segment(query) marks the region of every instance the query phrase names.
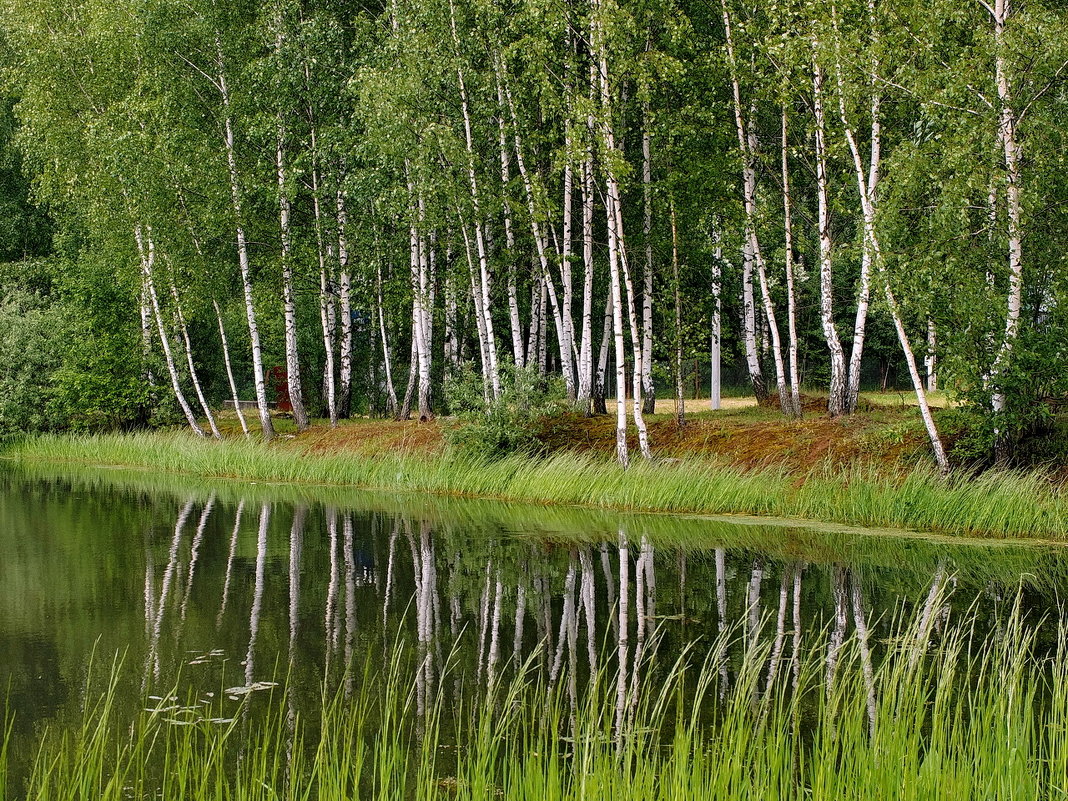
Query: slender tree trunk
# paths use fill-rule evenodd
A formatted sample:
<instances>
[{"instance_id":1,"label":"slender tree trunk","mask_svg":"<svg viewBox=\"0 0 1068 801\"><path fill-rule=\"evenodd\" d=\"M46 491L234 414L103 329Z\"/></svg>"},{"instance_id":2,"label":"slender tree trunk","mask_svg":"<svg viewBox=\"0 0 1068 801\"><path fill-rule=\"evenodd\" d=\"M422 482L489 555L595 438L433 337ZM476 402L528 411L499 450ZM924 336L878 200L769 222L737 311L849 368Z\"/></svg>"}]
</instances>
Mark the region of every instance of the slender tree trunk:
<instances>
[{"instance_id":1,"label":"slender tree trunk","mask_svg":"<svg viewBox=\"0 0 1068 801\"><path fill-rule=\"evenodd\" d=\"M325 361L324 366L324 394L331 427L336 427L338 422L337 397L335 379L334 337L335 331L333 309L333 290L324 253L320 250L319 301L320 321L323 337Z\"/></svg>"},{"instance_id":2,"label":"slender tree trunk","mask_svg":"<svg viewBox=\"0 0 1068 801\"><path fill-rule=\"evenodd\" d=\"M597 414L607 414L606 395L606 378L609 349L613 334L613 309L612 294L610 290L606 297L601 342L598 359L596 376L594 384L592 402L593 412Z\"/></svg>"},{"instance_id":3,"label":"slender tree trunk","mask_svg":"<svg viewBox=\"0 0 1068 801\"><path fill-rule=\"evenodd\" d=\"M526 165L516 109L509 87L505 80L504 69L499 54L495 54L497 80L502 87L512 121L512 131L517 165L524 185L532 233L545 288L548 294L557 331L560 360L568 396L573 400L576 396L573 359L573 344L568 338L568 330L564 323L563 314L550 269L548 254L548 241L539 218L533 181Z\"/></svg>"},{"instance_id":4,"label":"slender tree trunk","mask_svg":"<svg viewBox=\"0 0 1068 801\"><path fill-rule=\"evenodd\" d=\"M582 324L579 356L578 399L588 413L593 391L592 331L592 320L594 277L593 234L594 210L593 171L593 160L592 151L588 150L583 166L582 199L583 277Z\"/></svg>"},{"instance_id":5,"label":"slender tree trunk","mask_svg":"<svg viewBox=\"0 0 1068 801\"><path fill-rule=\"evenodd\" d=\"M418 359L419 378L417 390L419 421L426 422L434 419L430 407L431 375L431 325L429 319L433 303L431 293L427 242L421 226L425 223L425 202L421 194L418 197L418 224L413 224L411 230L413 258L413 316L416 322L415 328Z\"/></svg>"},{"instance_id":6,"label":"slender tree trunk","mask_svg":"<svg viewBox=\"0 0 1068 801\"><path fill-rule=\"evenodd\" d=\"M262 432L265 439L274 439L275 433L267 402L265 378L257 318L254 306L248 250L244 226L242 203L242 192L238 174L232 118L232 107L221 44L217 32L215 42L218 72L218 87L221 95L224 117L224 139L230 183L232 208L234 214L238 257L250 337L256 398Z\"/></svg>"},{"instance_id":7,"label":"slender tree trunk","mask_svg":"<svg viewBox=\"0 0 1068 801\"><path fill-rule=\"evenodd\" d=\"M338 417L347 419L351 416L353 361L353 329L351 291L352 282L349 261L347 230L347 212L344 193L339 187L336 197L339 272L338 277L339 300L341 321L340 330L340 369L338 399Z\"/></svg>"},{"instance_id":8,"label":"slender tree trunk","mask_svg":"<svg viewBox=\"0 0 1068 801\"><path fill-rule=\"evenodd\" d=\"M886 271L876 225L874 194L876 174L867 174L858 145L846 114L840 64L835 63L838 70L839 106L846 140L852 155L861 204L865 233L866 249L870 251L870 261L878 268L882 281L887 305L902 349L905 356L917 401L939 470L944 474L949 472L950 466L930 409L911 343L904 326L900 309L891 287L890 279ZM878 138L873 143L872 169L878 169ZM873 125L873 134L877 137L879 132L878 125ZM819 134L822 124L817 124L817 139ZM878 109L877 103L872 109L877 113ZM821 191L821 208L823 204L823 196Z\"/></svg>"},{"instance_id":9,"label":"slender tree trunk","mask_svg":"<svg viewBox=\"0 0 1068 801\"><path fill-rule=\"evenodd\" d=\"M574 299L572 275L573 226L574 182L573 168L569 160L564 169L563 196L563 227L560 263L562 291L563 296L561 313L564 330L564 336L571 350L568 361L574 374L574 363L577 358L573 312ZM565 384L569 384L572 389L571 400L577 400L577 386L573 373L570 380L565 379ZM570 141L566 149L570 153Z\"/></svg>"},{"instance_id":10,"label":"slender tree trunk","mask_svg":"<svg viewBox=\"0 0 1068 801\"><path fill-rule=\"evenodd\" d=\"M376 301L383 354L387 403L387 416L394 417L398 415L399 409L397 398L393 382L391 357L384 317L384 306L382 298L382 286L381 267L380 263L376 263Z\"/></svg>"},{"instance_id":11,"label":"slender tree trunk","mask_svg":"<svg viewBox=\"0 0 1068 801\"><path fill-rule=\"evenodd\" d=\"M229 348L222 316L217 300L213 299L213 306L215 310L218 323L224 359L224 363L231 392L235 411L244 434L247 438L249 431L240 403L231 363Z\"/></svg>"},{"instance_id":12,"label":"slender tree trunk","mask_svg":"<svg viewBox=\"0 0 1068 801\"><path fill-rule=\"evenodd\" d=\"M483 303L484 298L480 289L472 256L472 252L468 224L461 219L460 224L468 267L471 293L479 342L479 348L482 372L484 399L487 405L496 397L500 387L494 390L491 380L492 366L486 319L488 312Z\"/></svg>"},{"instance_id":13,"label":"slender tree trunk","mask_svg":"<svg viewBox=\"0 0 1068 801\"><path fill-rule=\"evenodd\" d=\"M627 261L625 242L623 234L621 204L617 185L614 178L609 177L609 206L615 226L615 233L609 235L609 248L616 251L626 291L627 309L633 356L632 387L632 412L638 435L640 453L647 459L652 459L647 430L642 411L642 391L641 378L643 367L641 340L636 311L636 295Z\"/></svg>"},{"instance_id":14,"label":"slender tree trunk","mask_svg":"<svg viewBox=\"0 0 1068 801\"><path fill-rule=\"evenodd\" d=\"M207 437L206 433L199 423L181 387L179 375L160 309L160 305L154 283L153 272L155 261L155 248L150 232L144 234L139 224L134 230L140 258L143 277L151 303L166 364L176 398L190 427L198 436Z\"/></svg>"},{"instance_id":15,"label":"slender tree trunk","mask_svg":"<svg viewBox=\"0 0 1068 801\"><path fill-rule=\"evenodd\" d=\"M926 376L926 386L927 392L931 393L936 392L938 388L937 369L937 334L934 320L928 317L927 326L927 352L925 360Z\"/></svg>"},{"instance_id":16,"label":"slender tree trunk","mask_svg":"<svg viewBox=\"0 0 1068 801\"><path fill-rule=\"evenodd\" d=\"M995 74L998 96L998 140L1003 152L1006 174L1006 184L1009 285L1006 304L1004 330L992 370L991 383L993 387L991 407L995 415L1003 413L1008 405L1001 377L1007 370L1018 335L1023 289L1021 173L1021 148L1018 135L1018 119L1007 65L1005 37L1007 24L1012 12L1010 0L994 0L992 10L995 46ZM1007 455L1003 432L999 431L998 456L1002 458Z\"/></svg>"},{"instance_id":17,"label":"slender tree trunk","mask_svg":"<svg viewBox=\"0 0 1068 801\"><path fill-rule=\"evenodd\" d=\"M508 188L511 180L510 169L510 159L505 118L506 108L502 87L498 81L497 88L497 99L500 113L497 118L503 201L502 206L507 254L507 291L514 364L521 369L525 364L525 356L522 325L519 309L517 288L515 239L511 209L508 197Z\"/></svg>"},{"instance_id":18,"label":"slender tree trunk","mask_svg":"<svg viewBox=\"0 0 1068 801\"><path fill-rule=\"evenodd\" d=\"M681 428L685 423L685 404L683 388L683 346L682 323L681 288L679 269L679 255L677 222L674 198L670 206L672 242L672 267L674 302L675 330L675 384L676 406L676 422Z\"/></svg>"},{"instance_id":19,"label":"slender tree trunk","mask_svg":"<svg viewBox=\"0 0 1068 801\"><path fill-rule=\"evenodd\" d=\"M872 50L873 54L870 68L871 100L870 156L866 176L854 128L850 123L846 108L844 83L837 24L837 11L833 2L830 7L835 36L835 64L839 114L854 163L859 194L866 197L868 212L864 211L864 202L862 197L863 246L856 312L845 399L845 413L851 414L856 410L860 392L860 376L870 296L871 273L874 254L873 243L878 186L881 164L881 94L877 87L879 63L877 54L878 36L875 15L875 0L869 0L868 5Z\"/></svg>"},{"instance_id":20,"label":"slender tree trunk","mask_svg":"<svg viewBox=\"0 0 1068 801\"><path fill-rule=\"evenodd\" d=\"M142 283L140 301L141 347L144 380L151 388L156 383L149 361L151 351L152 329L152 308L148 293L147 280L142 276Z\"/></svg>"},{"instance_id":21,"label":"slender tree trunk","mask_svg":"<svg viewBox=\"0 0 1068 801\"><path fill-rule=\"evenodd\" d=\"M610 264L612 271L613 315L616 326L617 388L617 406L624 401L625 389L618 384L624 381L622 311L618 276L622 275L626 291L627 309L633 353L633 417L638 433L640 451L647 460L652 458L641 406L642 344L636 316L635 293L627 260L619 186L610 156L605 166L607 189L607 218ZM601 118L599 127L606 152L613 156L617 153L612 117L611 94L606 50L596 17L591 24L591 39L595 44L600 82L600 98ZM624 416L617 422L617 455L621 463L626 465L625 410L616 411ZM596 0L595 15L600 7L600 0Z\"/></svg>"},{"instance_id":22,"label":"slender tree trunk","mask_svg":"<svg viewBox=\"0 0 1068 801\"><path fill-rule=\"evenodd\" d=\"M181 307L177 289L172 280L170 288L175 305L175 316L184 347L190 379L199 403L204 413L214 438L221 439L221 435L217 426L214 415L205 397L193 360L191 344L185 319Z\"/></svg>"},{"instance_id":23,"label":"slender tree trunk","mask_svg":"<svg viewBox=\"0 0 1068 801\"><path fill-rule=\"evenodd\" d=\"M403 420L409 420L411 416L411 408L419 373L419 357L416 331L418 323L413 313L411 336L410 364L407 384L398 419Z\"/></svg>"},{"instance_id":24,"label":"slender tree trunk","mask_svg":"<svg viewBox=\"0 0 1068 801\"><path fill-rule=\"evenodd\" d=\"M460 45L456 27L454 2L449 1L450 25L457 62L457 75L460 92L467 161L467 173L472 202L474 235L477 248L479 271L479 288L485 338L486 362L483 367L488 373L493 399L497 399L501 392L500 377L498 368L495 335L491 311L490 282L487 249L482 227L483 223L480 207L480 196L475 167L475 158L469 102L463 71L459 65L460 57Z\"/></svg>"},{"instance_id":25,"label":"slender tree trunk","mask_svg":"<svg viewBox=\"0 0 1068 801\"><path fill-rule=\"evenodd\" d=\"M723 258L722 249L719 242L719 234L717 230L714 234L716 243L712 269L712 287L714 299L712 322L712 336L710 348L711 375L710 380L710 407L713 411L721 409L721 352L722 330L721 325L722 305L722 270Z\"/></svg>"},{"instance_id":26,"label":"slender tree trunk","mask_svg":"<svg viewBox=\"0 0 1068 801\"><path fill-rule=\"evenodd\" d=\"M755 266L758 272L767 320L773 340L779 392L783 411L787 412L786 394L778 332L757 231L755 151L754 109L750 109L748 123L743 117L741 94L730 15L726 0L721 0L721 5L731 77L732 98L736 131L743 167L743 195L746 218L745 242L743 248L743 327L747 364L754 393L758 402L762 404L769 394L763 377L757 348L756 317L752 276Z\"/></svg>"},{"instance_id":27,"label":"slender tree trunk","mask_svg":"<svg viewBox=\"0 0 1068 801\"><path fill-rule=\"evenodd\" d=\"M652 226L653 211L652 192L651 123L648 102L643 102L642 139L643 234L645 258L643 276L642 309L642 371L643 413L654 414L656 398L652 375L654 263L653 259ZM652 45L647 41L646 51L648 52Z\"/></svg>"},{"instance_id":28,"label":"slender tree trunk","mask_svg":"<svg viewBox=\"0 0 1068 801\"><path fill-rule=\"evenodd\" d=\"M787 286L788 346L789 379L792 413L799 418L802 414L799 385L798 356L798 344L796 318L796 297L794 271L792 215L792 201L789 176L788 115L785 103L782 107L782 179L784 214L785 267Z\"/></svg>"},{"instance_id":29,"label":"slender tree trunk","mask_svg":"<svg viewBox=\"0 0 1068 801\"><path fill-rule=\"evenodd\" d=\"M817 42L813 38L813 81L816 128L815 132L816 152L818 212L817 224L819 239L820 265L820 308L822 328L831 355L831 375L829 392L828 409L832 416L840 416L846 412L846 399L847 379L844 352L834 320L832 269L832 245L829 216L830 210L826 139L826 117L823 104L823 92L824 74L816 59Z\"/></svg>"},{"instance_id":30,"label":"slender tree trunk","mask_svg":"<svg viewBox=\"0 0 1068 801\"><path fill-rule=\"evenodd\" d=\"M292 258L291 201L287 176L285 154L287 132L284 117L284 111L279 109L276 119L276 139L275 158L278 192L280 243L287 381L294 418L298 431L305 431L309 426L308 416L304 406L298 349L297 320ZM283 58L284 44L284 19L281 7L277 5L275 17L275 57L280 63Z\"/></svg>"},{"instance_id":31,"label":"slender tree trunk","mask_svg":"<svg viewBox=\"0 0 1068 801\"><path fill-rule=\"evenodd\" d=\"M287 380L294 418L298 431L304 431L310 426L303 399L297 339L297 324L292 257L292 237L290 224L291 204L287 182L285 159L285 128L280 115L277 124L276 155L277 179L279 194L279 215L281 238L281 259ZM280 32L276 49L281 50L281 36Z\"/></svg>"},{"instance_id":32,"label":"slender tree trunk","mask_svg":"<svg viewBox=\"0 0 1068 801\"><path fill-rule=\"evenodd\" d=\"M338 423L337 393L335 379L334 331L333 314L333 293L330 272L328 249L325 243L321 197L321 181L317 165L313 162L311 171L312 191L312 200L319 267L319 310L324 349L323 394L331 427L336 427ZM317 132L313 123L310 135L313 158L317 151Z\"/></svg>"}]
</instances>

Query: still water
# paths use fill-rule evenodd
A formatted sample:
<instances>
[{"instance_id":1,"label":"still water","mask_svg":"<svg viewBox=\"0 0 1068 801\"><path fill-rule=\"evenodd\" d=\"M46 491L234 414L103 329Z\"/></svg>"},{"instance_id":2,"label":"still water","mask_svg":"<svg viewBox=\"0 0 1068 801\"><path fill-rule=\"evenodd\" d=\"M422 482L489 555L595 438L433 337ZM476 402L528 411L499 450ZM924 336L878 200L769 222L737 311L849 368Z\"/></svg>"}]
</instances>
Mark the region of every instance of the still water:
<instances>
[{"instance_id":1,"label":"still water","mask_svg":"<svg viewBox=\"0 0 1068 801\"><path fill-rule=\"evenodd\" d=\"M214 699L208 705L223 720L252 693L285 692L293 709L314 719L324 690L380 681L396 648L407 648L421 659L420 680L431 685L445 675L456 693L484 686L529 659L548 684L619 662L623 638L628 669L639 673L672 663L685 647L698 662L719 633L733 626L745 638L767 640L768 673L786 669L798 637L824 638L829 661L844 635L861 634L876 662L896 619L922 617L935 629L956 614L974 614L983 632L994 637L1016 602L1042 648L1054 649L1060 587L1068 586L1068 550L1059 547L962 543L829 526L812 529L796 523L635 515L338 490L188 481L117 470L45 468L0 464L0 673L14 724L9 761L16 776L30 764L43 731L76 727L86 700L120 658L118 696L133 708L156 703L177 725L198 714L170 697Z\"/></svg>"}]
</instances>

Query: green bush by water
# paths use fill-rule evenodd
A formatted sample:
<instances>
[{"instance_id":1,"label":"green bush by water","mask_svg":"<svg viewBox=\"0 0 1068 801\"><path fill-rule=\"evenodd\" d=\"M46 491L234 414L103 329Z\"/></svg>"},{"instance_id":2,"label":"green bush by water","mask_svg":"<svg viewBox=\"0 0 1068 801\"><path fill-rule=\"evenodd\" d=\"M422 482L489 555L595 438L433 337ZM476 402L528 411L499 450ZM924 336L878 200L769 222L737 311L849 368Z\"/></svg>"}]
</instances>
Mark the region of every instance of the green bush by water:
<instances>
[{"instance_id":1,"label":"green bush by water","mask_svg":"<svg viewBox=\"0 0 1068 801\"><path fill-rule=\"evenodd\" d=\"M470 365L465 365L457 375L449 379L445 388L450 410L463 424L445 430L446 439L457 450L469 456L488 459L516 453L535 454L544 447L534 434L535 424L542 417L558 413L568 407L562 379L541 377L535 367L520 368L508 362L499 373L500 393L495 399L487 399L489 387Z\"/></svg>"},{"instance_id":2,"label":"green bush by water","mask_svg":"<svg viewBox=\"0 0 1068 801\"><path fill-rule=\"evenodd\" d=\"M811 475L803 481L778 470L745 471L701 458L673 464L637 461L627 471L608 460L572 454L535 458L519 454L493 460L454 451L433 457L390 453L374 455L312 454L290 445L241 440L207 441L182 433L154 434L79 436L35 436L8 445L5 454L20 460L115 465L212 478L233 478L259 482L306 483L642 511L700 514L744 514L786 517L874 527L890 527L959 535L1063 539L1068 531L1068 500L1041 475L998 472L942 478L931 470L920 466L904 477L890 477L861 466L844 473Z\"/></svg>"}]
</instances>

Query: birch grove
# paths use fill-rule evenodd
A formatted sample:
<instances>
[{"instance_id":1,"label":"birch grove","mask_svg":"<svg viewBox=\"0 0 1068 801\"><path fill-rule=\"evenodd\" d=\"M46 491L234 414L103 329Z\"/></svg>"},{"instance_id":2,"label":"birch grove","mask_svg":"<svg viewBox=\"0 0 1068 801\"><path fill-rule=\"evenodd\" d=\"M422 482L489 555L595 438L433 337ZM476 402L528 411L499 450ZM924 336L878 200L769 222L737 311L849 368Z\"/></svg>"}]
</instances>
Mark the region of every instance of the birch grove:
<instances>
[{"instance_id":1,"label":"birch grove","mask_svg":"<svg viewBox=\"0 0 1068 801\"><path fill-rule=\"evenodd\" d=\"M392 0L381 8L286 0L225 9L205 0L161 1L158 14L123 6L121 25L103 0L68 9L53 0L8 0L1 17L18 86L10 90L26 170L77 258L108 265L117 319L128 320L132 381L139 382L143 418L180 420L200 435L223 436L218 409L233 409L242 433L251 432L242 411L255 406L263 438L274 437L278 401L288 400L296 430L364 415L429 420L454 413L455 387L472 378L489 413L528 379L587 416L615 411L618 462L656 454L655 424L672 396L679 427L692 397L719 409L723 388L741 388L790 417L822 413L841 418L866 408L863 392L891 382L909 390L938 468L949 467L937 407L946 393L983 420L998 458L1042 415L1043 402L1065 391L1063 333L1068 274L1060 259L1068 226L1059 217L1066 155L1056 146L1068 72L1068 14L1053 1L973 0L891 8L887 0L794 1L764 10L731 0L710 5L674 0L654 8L628 0L576 0L550 8L522 1Z\"/></svg>"}]
</instances>

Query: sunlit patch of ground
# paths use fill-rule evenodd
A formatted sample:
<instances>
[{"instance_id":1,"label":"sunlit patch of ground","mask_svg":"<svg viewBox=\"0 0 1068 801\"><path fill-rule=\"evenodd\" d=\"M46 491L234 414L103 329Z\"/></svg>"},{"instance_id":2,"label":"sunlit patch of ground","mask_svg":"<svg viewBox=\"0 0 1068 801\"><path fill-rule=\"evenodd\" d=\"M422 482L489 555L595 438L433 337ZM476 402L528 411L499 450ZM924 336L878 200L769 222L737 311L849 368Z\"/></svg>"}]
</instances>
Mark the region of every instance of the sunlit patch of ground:
<instances>
[{"instance_id":1,"label":"sunlit patch of ground","mask_svg":"<svg viewBox=\"0 0 1068 801\"><path fill-rule=\"evenodd\" d=\"M835 469L862 463L889 470L909 469L927 453L927 441L912 393L863 393L856 415L833 419L826 412L826 396L803 394L804 415L800 420L783 417L773 396L767 405L759 406L752 397L723 397L720 409L712 412L708 398L685 400L686 426L677 426L674 398L658 398L653 415L647 415L650 443L656 455L667 458L712 457L745 468L778 467L799 475L815 469ZM333 429L326 420L315 419L310 430L298 434L291 418L279 414L273 421L281 442L299 446L315 454L341 453L370 454L385 452L438 454L444 447L444 428L454 424L448 417L427 423L367 418L344 419ZM615 451L615 405L610 399L607 415L586 416L577 412L543 420L536 434L549 451L569 451L596 454L611 458ZM232 410L220 413L219 424L227 436L241 436L237 418ZM936 408L948 406L944 393L936 393L931 400ZM629 443L636 452L638 445L634 425L629 425ZM247 425L258 431L256 417L246 412ZM628 400L627 409L629 419L633 406Z\"/></svg>"}]
</instances>

